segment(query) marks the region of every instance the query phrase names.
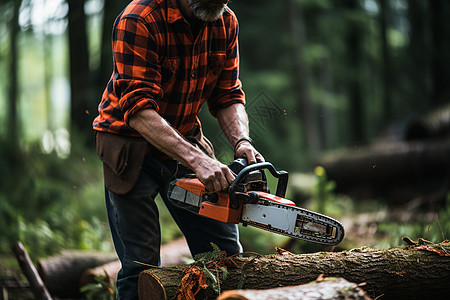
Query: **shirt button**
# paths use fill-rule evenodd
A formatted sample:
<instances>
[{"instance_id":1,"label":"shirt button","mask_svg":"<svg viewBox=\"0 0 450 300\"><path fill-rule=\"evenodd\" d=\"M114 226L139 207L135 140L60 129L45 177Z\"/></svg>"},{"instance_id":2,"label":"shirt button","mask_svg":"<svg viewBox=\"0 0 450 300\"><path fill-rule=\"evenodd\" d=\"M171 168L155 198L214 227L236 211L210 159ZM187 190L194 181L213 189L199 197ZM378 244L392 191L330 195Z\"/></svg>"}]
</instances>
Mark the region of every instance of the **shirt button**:
<instances>
[{"instance_id":1,"label":"shirt button","mask_svg":"<svg viewBox=\"0 0 450 300\"><path fill-rule=\"evenodd\" d=\"M193 71L191 74L191 77L195 79L196 75L195 71L194 73Z\"/></svg>"}]
</instances>

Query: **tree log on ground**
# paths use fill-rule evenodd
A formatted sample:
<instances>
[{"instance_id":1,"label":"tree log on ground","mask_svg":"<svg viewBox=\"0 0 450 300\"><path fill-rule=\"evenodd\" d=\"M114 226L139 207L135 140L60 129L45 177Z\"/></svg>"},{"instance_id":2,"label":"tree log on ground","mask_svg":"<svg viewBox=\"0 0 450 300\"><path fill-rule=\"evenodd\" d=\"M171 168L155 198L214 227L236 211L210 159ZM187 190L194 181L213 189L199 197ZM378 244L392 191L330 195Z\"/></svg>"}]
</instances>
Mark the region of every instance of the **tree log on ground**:
<instances>
[{"instance_id":1,"label":"tree log on ground","mask_svg":"<svg viewBox=\"0 0 450 300\"><path fill-rule=\"evenodd\" d=\"M80 290L80 282L79 282L81 275L85 270L116 260L116 255L112 253L77 251L63 251L61 254L44 259L39 261L38 270L48 290L53 296L63 298L76 298L81 296Z\"/></svg>"},{"instance_id":2,"label":"tree log on ground","mask_svg":"<svg viewBox=\"0 0 450 300\"><path fill-rule=\"evenodd\" d=\"M445 198L449 187L448 183L450 175L450 160L446 159L450 154L450 141L446 140L432 140L425 142L397 142L381 143L328 154L319 159L318 163L324 167L327 173L328 179L335 181L337 186L337 192L352 193L356 192L367 193L366 197L382 196L389 197L391 201L402 202L420 194L428 195L438 193Z\"/></svg>"},{"instance_id":3,"label":"tree log on ground","mask_svg":"<svg viewBox=\"0 0 450 300\"><path fill-rule=\"evenodd\" d=\"M232 258L237 267L229 267L225 280L219 280L219 286L221 291L239 288L256 289L264 289L304 284L314 280L321 274L327 277L339 277L358 284L367 283L363 288L373 299L382 295L384 299L442 299L448 296L448 291L450 287L450 243L447 241L440 244L418 244L382 250L366 249L364 248L341 252L322 252L311 254L296 255L288 252L276 255ZM139 291L140 299L173 299L182 280L191 275L193 266L184 265L170 268L152 268L141 273L139 281ZM213 299L217 293L210 286L199 291L199 299ZM217 274L216 278L222 278L219 267L223 262L211 262L217 267L209 267L210 274ZM203 265L199 264L199 269L203 269Z\"/></svg>"},{"instance_id":4,"label":"tree log on ground","mask_svg":"<svg viewBox=\"0 0 450 300\"><path fill-rule=\"evenodd\" d=\"M356 284L341 278L326 278L306 284L294 286L259 290L233 290L223 292L216 300L272 300L295 299L320 300L325 299L329 300L348 299L370 300L371 298Z\"/></svg>"},{"instance_id":5,"label":"tree log on ground","mask_svg":"<svg viewBox=\"0 0 450 300\"><path fill-rule=\"evenodd\" d=\"M432 111L422 116L412 119L408 124L406 129L405 138L407 140L414 140L436 138L447 138L450 133L450 105L447 104Z\"/></svg>"}]
</instances>

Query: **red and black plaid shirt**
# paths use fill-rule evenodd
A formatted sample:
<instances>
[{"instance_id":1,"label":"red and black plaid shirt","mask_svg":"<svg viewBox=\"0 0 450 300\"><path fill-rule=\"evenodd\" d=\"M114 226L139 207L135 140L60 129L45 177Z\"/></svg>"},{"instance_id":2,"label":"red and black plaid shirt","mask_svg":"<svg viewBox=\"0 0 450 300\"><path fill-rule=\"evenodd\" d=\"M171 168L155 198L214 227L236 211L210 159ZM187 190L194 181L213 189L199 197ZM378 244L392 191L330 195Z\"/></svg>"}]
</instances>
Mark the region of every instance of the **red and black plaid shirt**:
<instances>
[{"instance_id":1,"label":"red and black plaid shirt","mask_svg":"<svg viewBox=\"0 0 450 300\"><path fill-rule=\"evenodd\" d=\"M202 24L198 35L194 38L189 24L183 17L176 0L135 0L129 4L116 20L113 29L113 54L114 68L112 76L103 94L99 109L99 116L93 121L94 130L135 136L139 134L127 125L130 117L140 110L150 108L155 110L183 135L195 127L200 124L197 115L202 105L206 101L213 116L221 109L235 103L245 103L244 96L238 76L239 57L238 52L238 24L235 14L228 8L218 20Z\"/></svg>"}]
</instances>

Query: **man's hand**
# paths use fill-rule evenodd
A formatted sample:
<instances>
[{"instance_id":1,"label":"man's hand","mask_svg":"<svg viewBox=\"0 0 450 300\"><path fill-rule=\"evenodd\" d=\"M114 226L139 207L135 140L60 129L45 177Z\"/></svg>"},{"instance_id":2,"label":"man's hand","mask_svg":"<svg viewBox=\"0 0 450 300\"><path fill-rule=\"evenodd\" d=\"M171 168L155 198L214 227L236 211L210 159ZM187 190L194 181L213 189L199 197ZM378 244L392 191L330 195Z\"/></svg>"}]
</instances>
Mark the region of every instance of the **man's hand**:
<instances>
[{"instance_id":1,"label":"man's hand","mask_svg":"<svg viewBox=\"0 0 450 300\"><path fill-rule=\"evenodd\" d=\"M246 141L243 141L236 145L235 154L235 156L239 158L246 158L248 162L249 165L252 164L259 162L264 162L265 160L263 156L256 150L250 142Z\"/></svg>"},{"instance_id":2,"label":"man's hand","mask_svg":"<svg viewBox=\"0 0 450 300\"><path fill-rule=\"evenodd\" d=\"M235 176L231 170L225 165L214 159L209 158L205 159L199 159L198 163L193 167L193 171L194 171L197 177L205 186L209 192L213 192L226 191L235 178Z\"/></svg>"}]
</instances>

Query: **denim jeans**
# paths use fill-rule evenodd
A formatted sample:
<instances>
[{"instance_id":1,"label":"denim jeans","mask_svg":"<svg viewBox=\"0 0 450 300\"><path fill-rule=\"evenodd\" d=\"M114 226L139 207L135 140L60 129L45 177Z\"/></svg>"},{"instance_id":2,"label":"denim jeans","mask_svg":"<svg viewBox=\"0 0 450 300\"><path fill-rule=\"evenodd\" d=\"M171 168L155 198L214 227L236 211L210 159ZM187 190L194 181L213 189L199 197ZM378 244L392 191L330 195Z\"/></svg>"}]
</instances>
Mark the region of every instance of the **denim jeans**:
<instances>
[{"instance_id":1,"label":"denim jeans","mask_svg":"<svg viewBox=\"0 0 450 300\"><path fill-rule=\"evenodd\" d=\"M174 176L177 170L177 163L171 160L161 161L151 157L146 157L140 177L134 188L127 195L118 195L106 189L105 197L111 233L117 254L122 264L117 280L118 299L125 300L138 299L137 284L139 273L149 267L135 263L135 261L157 266L160 262L160 250L161 238L158 209L154 200L159 192L173 218L186 238L192 256L203 252L212 251L211 242L217 245L229 255L242 252L242 247L239 242L239 237L237 225L224 223L200 216L175 206L166 197L167 185Z\"/></svg>"}]
</instances>

